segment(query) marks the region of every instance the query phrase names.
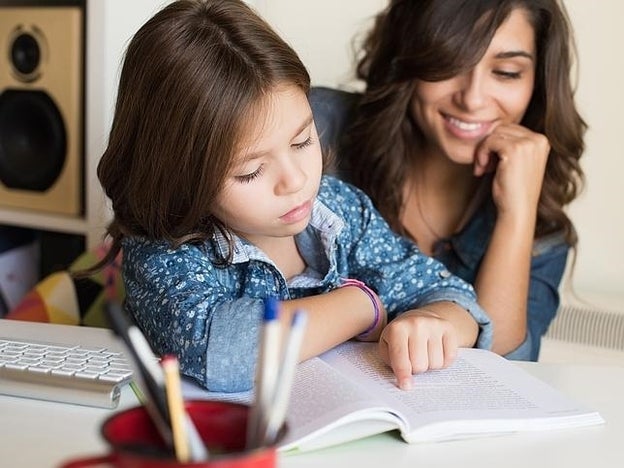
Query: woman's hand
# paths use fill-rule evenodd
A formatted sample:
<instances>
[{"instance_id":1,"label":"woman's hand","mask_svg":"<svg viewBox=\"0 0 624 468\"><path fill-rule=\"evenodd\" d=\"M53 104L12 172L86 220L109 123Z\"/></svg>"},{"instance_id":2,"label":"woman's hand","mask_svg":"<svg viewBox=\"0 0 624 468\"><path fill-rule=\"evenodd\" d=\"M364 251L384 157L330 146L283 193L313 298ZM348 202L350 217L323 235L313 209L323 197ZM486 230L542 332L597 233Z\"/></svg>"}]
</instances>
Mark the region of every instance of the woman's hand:
<instances>
[{"instance_id":1,"label":"woman's hand","mask_svg":"<svg viewBox=\"0 0 624 468\"><path fill-rule=\"evenodd\" d=\"M407 390L411 388L412 375L434 369L446 367L452 363L456 356L460 340L457 327L459 323L454 323L437 310L429 309L415 309L404 313L390 322L384 329L379 340L379 352L383 361L391 367L397 379L397 385L402 389ZM476 324L473 320L474 328L474 339L476 339Z\"/></svg>"},{"instance_id":2,"label":"woman's hand","mask_svg":"<svg viewBox=\"0 0 624 468\"><path fill-rule=\"evenodd\" d=\"M474 174L480 176L488 172L495 172L493 180L492 195L500 217L509 214L513 216L534 216L540 194L548 156L550 149L548 139L543 135L516 124L501 124L495 128L493 132L481 142L477 150L475 159Z\"/></svg>"}]
</instances>

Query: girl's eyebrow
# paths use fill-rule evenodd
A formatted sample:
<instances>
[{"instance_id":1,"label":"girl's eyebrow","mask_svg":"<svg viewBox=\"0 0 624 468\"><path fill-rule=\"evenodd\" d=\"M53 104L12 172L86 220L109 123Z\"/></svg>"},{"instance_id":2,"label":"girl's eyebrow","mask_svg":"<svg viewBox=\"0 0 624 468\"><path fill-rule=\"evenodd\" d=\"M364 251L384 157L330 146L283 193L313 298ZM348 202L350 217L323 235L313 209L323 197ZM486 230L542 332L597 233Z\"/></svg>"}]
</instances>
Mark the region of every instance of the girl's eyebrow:
<instances>
[{"instance_id":1,"label":"girl's eyebrow","mask_svg":"<svg viewBox=\"0 0 624 468\"><path fill-rule=\"evenodd\" d=\"M535 58L534 55L523 50L510 50L512 51L508 51L497 53L495 56L496 59L506 59L519 57L523 57L527 58L533 62Z\"/></svg>"},{"instance_id":2,"label":"girl's eyebrow","mask_svg":"<svg viewBox=\"0 0 624 468\"><path fill-rule=\"evenodd\" d=\"M305 120L295 131L292 138L294 138L297 136L313 123L313 116L310 112L310 114ZM239 161L239 164L255 159L259 158L267 154L267 151L260 151L256 152L250 153L245 154L243 158Z\"/></svg>"},{"instance_id":3,"label":"girl's eyebrow","mask_svg":"<svg viewBox=\"0 0 624 468\"><path fill-rule=\"evenodd\" d=\"M302 123L302 125L298 128L294 134L294 138L295 137L301 133L304 129L311 125L313 121L313 117L312 113L310 113L306 120Z\"/></svg>"}]
</instances>

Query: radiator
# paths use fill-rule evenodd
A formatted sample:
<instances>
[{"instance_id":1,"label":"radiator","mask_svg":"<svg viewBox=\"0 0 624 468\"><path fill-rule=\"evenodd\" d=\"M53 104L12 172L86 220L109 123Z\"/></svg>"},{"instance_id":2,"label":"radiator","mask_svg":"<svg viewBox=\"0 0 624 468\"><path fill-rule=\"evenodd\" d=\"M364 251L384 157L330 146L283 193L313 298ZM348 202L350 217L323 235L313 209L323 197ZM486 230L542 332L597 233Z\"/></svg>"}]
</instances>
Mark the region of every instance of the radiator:
<instances>
[{"instance_id":1,"label":"radiator","mask_svg":"<svg viewBox=\"0 0 624 468\"><path fill-rule=\"evenodd\" d=\"M545 337L547 337L572 343L576 343L616 350L624 351L624 311L618 312L588 305L570 305L562 304Z\"/></svg>"}]
</instances>

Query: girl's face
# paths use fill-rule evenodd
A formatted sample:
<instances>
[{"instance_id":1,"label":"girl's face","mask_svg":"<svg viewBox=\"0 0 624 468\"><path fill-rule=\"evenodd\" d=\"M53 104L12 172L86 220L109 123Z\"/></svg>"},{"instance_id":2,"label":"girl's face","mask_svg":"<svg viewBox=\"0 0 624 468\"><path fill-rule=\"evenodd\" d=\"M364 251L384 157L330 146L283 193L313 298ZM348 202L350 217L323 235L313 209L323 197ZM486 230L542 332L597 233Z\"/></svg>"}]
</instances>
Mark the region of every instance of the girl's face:
<instances>
[{"instance_id":1,"label":"girl's face","mask_svg":"<svg viewBox=\"0 0 624 468\"><path fill-rule=\"evenodd\" d=\"M264 117L251 122L245 137L235 158L234 166L218 199L215 215L236 234L261 247L263 243L277 237L293 236L303 230L309 222L312 208L319 187L322 170L322 155L312 114L307 97L301 89L292 85L277 87L268 98L260 114Z\"/></svg>"},{"instance_id":2,"label":"girl's face","mask_svg":"<svg viewBox=\"0 0 624 468\"><path fill-rule=\"evenodd\" d=\"M524 9L515 9L496 32L486 52L478 64L470 71L446 80L434 82L417 81L410 105L411 115L425 137L425 151L431 154L441 154L459 164L473 164L476 146L501 123L520 123L531 99L534 85L536 53L535 46L535 33Z\"/></svg>"}]
</instances>

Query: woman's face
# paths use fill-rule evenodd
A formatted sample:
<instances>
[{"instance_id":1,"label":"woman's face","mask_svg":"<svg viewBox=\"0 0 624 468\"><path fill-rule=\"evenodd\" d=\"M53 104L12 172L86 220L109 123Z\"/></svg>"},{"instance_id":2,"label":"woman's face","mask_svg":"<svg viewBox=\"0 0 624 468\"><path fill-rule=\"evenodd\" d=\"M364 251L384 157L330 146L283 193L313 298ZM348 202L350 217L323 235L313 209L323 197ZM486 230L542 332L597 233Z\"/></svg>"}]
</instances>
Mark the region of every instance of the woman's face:
<instances>
[{"instance_id":1,"label":"woman's face","mask_svg":"<svg viewBox=\"0 0 624 468\"><path fill-rule=\"evenodd\" d=\"M476 145L502 123L520 123L530 101L534 86L536 54L535 45L535 33L524 9L515 9L496 32L486 52L478 64L470 71L446 80L434 82L417 81L410 105L412 117L425 136L425 151L431 154L441 154L458 164L473 164Z\"/></svg>"}]
</instances>

